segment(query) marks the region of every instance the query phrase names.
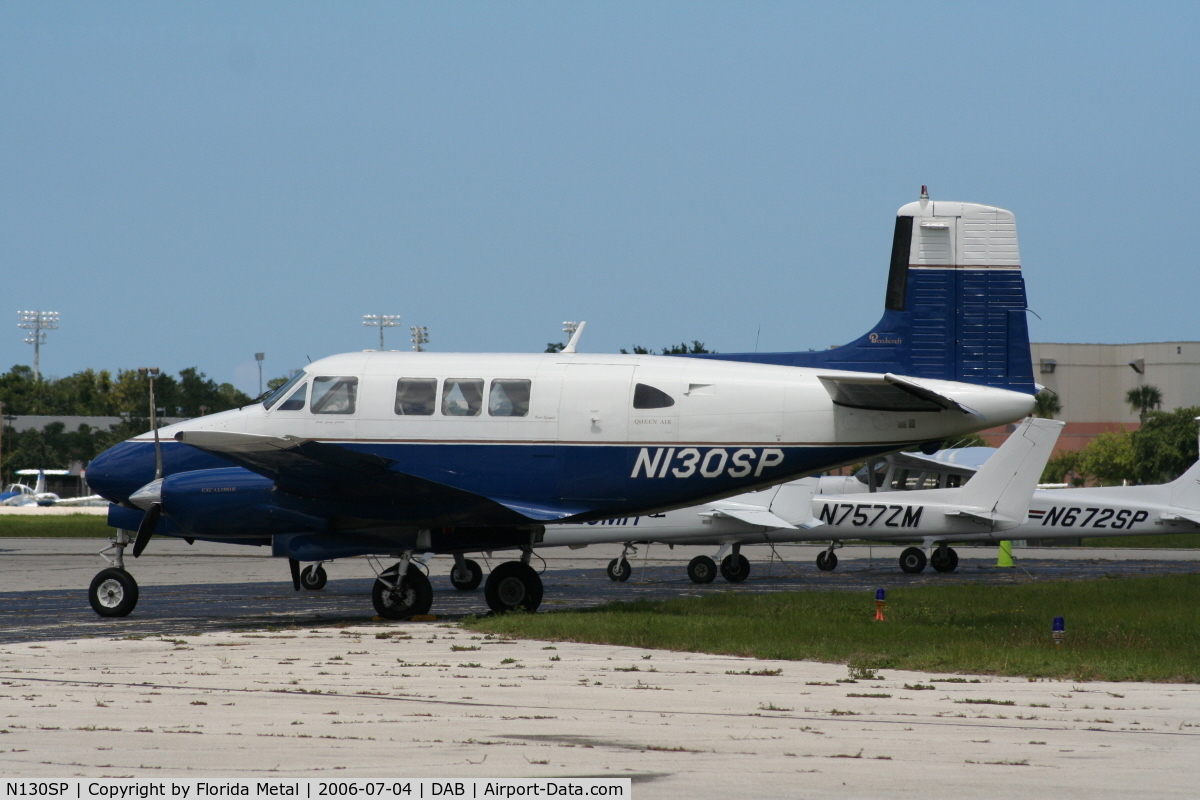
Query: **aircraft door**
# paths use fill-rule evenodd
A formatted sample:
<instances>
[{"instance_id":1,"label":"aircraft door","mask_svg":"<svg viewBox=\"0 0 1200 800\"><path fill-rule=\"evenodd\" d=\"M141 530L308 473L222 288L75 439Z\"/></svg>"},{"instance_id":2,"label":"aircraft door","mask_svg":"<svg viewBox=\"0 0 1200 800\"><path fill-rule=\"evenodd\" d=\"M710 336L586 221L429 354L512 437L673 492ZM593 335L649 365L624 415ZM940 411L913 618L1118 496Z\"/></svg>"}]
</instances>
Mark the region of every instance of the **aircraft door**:
<instances>
[{"instance_id":1,"label":"aircraft door","mask_svg":"<svg viewBox=\"0 0 1200 800\"><path fill-rule=\"evenodd\" d=\"M633 366L604 364L569 364L564 374L560 398L558 461L560 491L563 499L622 499L629 472L627 448Z\"/></svg>"}]
</instances>

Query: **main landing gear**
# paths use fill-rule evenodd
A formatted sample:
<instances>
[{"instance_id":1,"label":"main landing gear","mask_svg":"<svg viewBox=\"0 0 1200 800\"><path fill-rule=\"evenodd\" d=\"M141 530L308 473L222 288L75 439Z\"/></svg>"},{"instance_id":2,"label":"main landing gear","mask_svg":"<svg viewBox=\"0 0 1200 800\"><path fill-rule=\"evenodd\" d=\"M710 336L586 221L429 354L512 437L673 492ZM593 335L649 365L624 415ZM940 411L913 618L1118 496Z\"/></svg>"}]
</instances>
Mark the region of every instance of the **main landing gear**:
<instances>
[{"instance_id":1,"label":"main landing gear","mask_svg":"<svg viewBox=\"0 0 1200 800\"><path fill-rule=\"evenodd\" d=\"M914 574L922 572L928 562L938 573L951 573L957 568L959 561L956 551L945 544L942 543L931 549L928 560L925 553L921 548L913 546L905 549L899 557L899 563L901 570L907 573Z\"/></svg>"},{"instance_id":2,"label":"main landing gear","mask_svg":"<svg viewBox=\"0 0 1200 800\"><path fill-rule=\"evenodd\" d=\"M736 544L731 546L723 545L713 558L701 555L694 558L688 564L687 572L689 579L698 584L710 583L714 580L718 572L718 568L716 558L720 558L727 548L733 551L720 561L719 573L727 581L733 583L739 583L743 581L749 576L751 569L750 563L746 557L740 554L740 545Z\"/></svg>"},{"instance_id":3,"label":"main landing gear","mask_svg":"<svg viewBox=\"0 0 1200 800\"><path fill-rule=\"evenodd\" d=\"M502 563L492 570L485 584L484 595L489 608L498 613L518 609L522 609L531 612L536 611L542 600L543 594L543 585L539 575L529 564L532 553L530 548L523 548L521 560Z\"/></svg>"},{"instance_id":4,"label":"main landing gear","mask_svg":"<svg viewBox=\"0 0 1200 800\"><path fill-rule=\"evenodd\" d=\"M134 578L125 570L123 556L125 547L131 543L129 532L120 529L115 538L110 539L110 545L99 553L111 566L99 572L92 581L89 588L89 602L94 611L99 615L105 617L123 617L132 612L138 602L139 588Z\"/></svg>"}]
</instances>

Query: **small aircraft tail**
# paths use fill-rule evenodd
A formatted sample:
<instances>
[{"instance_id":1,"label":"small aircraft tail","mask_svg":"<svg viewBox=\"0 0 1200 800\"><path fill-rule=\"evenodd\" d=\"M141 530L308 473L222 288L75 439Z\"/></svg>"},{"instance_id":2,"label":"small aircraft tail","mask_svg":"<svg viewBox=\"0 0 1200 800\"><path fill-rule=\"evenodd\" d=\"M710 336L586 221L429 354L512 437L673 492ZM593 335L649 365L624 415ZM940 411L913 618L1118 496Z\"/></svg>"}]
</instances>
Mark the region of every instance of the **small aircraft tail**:
<instances>
[{"instance_id":1,"label":"small aircraft tail","mask_svg":"<svg viewBox=\"0 0 1200 800\"><path fill-rule=\"evenodd\" d=\"M39 470L33 491L34 495L39 495L46 492L46 479L44 470Z\"/></svg>"},{"instance_id":2,"label":"small aircraft tail","mask_svg":"<svg viewBox=\"0 0 1200 800\"><path fill-rule=\"evenodd\" d=\"M1195 510L1200 510L1200 459L1170 484L1171 489L1169 497L1170 504L1177 507Z\"/></svg>"},{"instance_id":3,"label":"small aircraft tail","mask_svg":"<svg viewBox=\"0 0 1200 800\"><path fill-rule=\"evenodd\" d=\"M1027 321L1027 299L1020 263L1014 214L1004 209L971 203L931 201L923 186L921 200L900 207L896 220L883 317L869 332L848 344L825 351L721 354L695 357L910 376L987 385L1035 394Z\"/></svg>"},{"instance_id":4,"label":"small aircraft tail","mask_svg":"<svg viewBox=\"0 0 1200 800\"><path fill-rule=\"evenodd\" d=\"M1029 418L1018 427L1007 440L962 487L960 502L966 508L984 509L994 521L1012 521L1019 524L1026 521L1033 493L1065 423L1061 421L1036 418Z\"/></svg>"}]
</instances>

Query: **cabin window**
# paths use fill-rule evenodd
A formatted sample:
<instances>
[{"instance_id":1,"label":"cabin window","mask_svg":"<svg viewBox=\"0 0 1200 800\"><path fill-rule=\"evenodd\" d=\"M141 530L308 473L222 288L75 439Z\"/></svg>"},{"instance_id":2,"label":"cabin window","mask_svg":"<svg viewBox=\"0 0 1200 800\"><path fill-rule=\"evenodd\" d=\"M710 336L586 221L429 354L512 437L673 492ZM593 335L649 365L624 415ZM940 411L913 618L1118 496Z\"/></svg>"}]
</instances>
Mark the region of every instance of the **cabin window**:
<instances>
[{"instance_id":1,"label":"cabin window","mask_svg":"<svg viewBox=\"0 0 1200 800\"><path fill-rule=\"evenodd\" d=\"M355 410L358 378L346 376L322 376L314 378L310 404L311 412L315 414L353 414Z\"/></svg>"},{"instance_id":2,"label":"cabin window","mask_svg":"<svg viewBox=\"0 0 1200 800\"><path fill-rule=\"evenodd\" d=\"M296 411L304 409L307 387L307 383L304 383L298 388L282 403L278 407L277 411Z\"/></svg>"},{"instance_id":3,"label":"cabin window","mask_svg":"<svg viewBox=\"0 0 1200 800\"><path fill-rule=\"evenodd\" d=\"M527 379L496 379L491 382L488 404L489 415L507 417L524 417L528 414L531 385L531 381Z\"/></svg>"},{"instance_id":4,"label":"cabin window","mask_svg":"<svg viewBox=\"0 0 1200 800\"><path fill-rule=\"evenodd\" d=\"M397 387L395 403L395 413L399 415L433 415L436 405L437 380L433 378L400 378L397 383Z\"/></svg>"},{"instance_id":5,"label":"cabin window","mask_svg":"<svg viewBox=\"0 0 1200 800\"><path fill-rule=\"evenodd\" d=\"M461 379L449 378L443 383L442 414L446 416L477 416L481 413L484 383L483 379Z\"/></svg>"},{"instance_id":6,"label":"cabin window","mask_svg":"<svg viewBox=\"0 0 1200 800\"><path fill-rule=\"evenodd\" d=\"M303 380L306 376L303 371L298 371L284 384L271 392L264 398L263 402L264 408L269 410L274 404L287 395L290 390L299 382Z\"/></svg>"},{"instance_id":7,"label":"cabin window","mask_svg":"<svg viewBox=\"0 0 1200 800\"><path fill-rule=\"evenodd\" d=\"M633 405L634 409L647 409L666 408L674 405L674 399L661 390L648 385L639 383L635 387Z\"/></svg>"}]
</instances>

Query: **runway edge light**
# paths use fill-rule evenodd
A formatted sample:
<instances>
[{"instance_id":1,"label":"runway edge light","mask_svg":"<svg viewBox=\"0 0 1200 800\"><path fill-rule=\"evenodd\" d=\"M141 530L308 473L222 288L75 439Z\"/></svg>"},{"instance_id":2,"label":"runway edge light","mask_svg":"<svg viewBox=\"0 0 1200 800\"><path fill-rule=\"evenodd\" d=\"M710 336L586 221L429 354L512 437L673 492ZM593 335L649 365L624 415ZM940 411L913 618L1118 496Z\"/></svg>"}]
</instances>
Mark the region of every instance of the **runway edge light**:
<instances>
[{"instance_id":1,"label":"runway edge light","mask_svg":"<svg viewBox=\"0 0 1200 800\"><path fill-rule=\"evenodd\" d=\"M886 601L886 594L884 588L879 588L876 590L875 601L876 608L874 620L878 621L885 621L884 608Z\"/></svg>"},{"instance_id":2,"label":"runway edge light","mask_svg":"<svg viewBox=\"0 0 1200 800\"><path fill-rule=\"evenodd\" d=\"M1065 634L1065 621L1063 617L1059 616L1053 619L1052 626L1052 635L1056 648L1061 647Z\"/></svg>"}]
</instances>

